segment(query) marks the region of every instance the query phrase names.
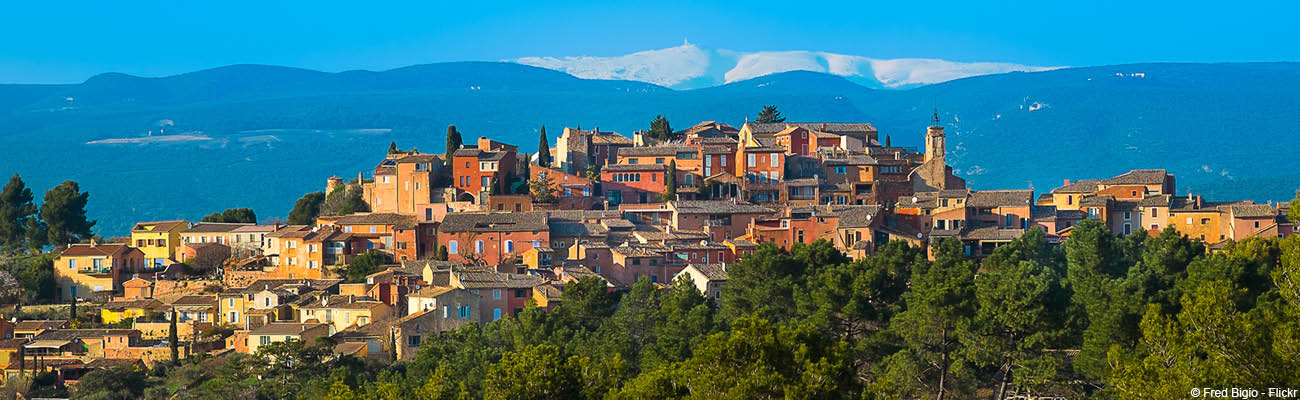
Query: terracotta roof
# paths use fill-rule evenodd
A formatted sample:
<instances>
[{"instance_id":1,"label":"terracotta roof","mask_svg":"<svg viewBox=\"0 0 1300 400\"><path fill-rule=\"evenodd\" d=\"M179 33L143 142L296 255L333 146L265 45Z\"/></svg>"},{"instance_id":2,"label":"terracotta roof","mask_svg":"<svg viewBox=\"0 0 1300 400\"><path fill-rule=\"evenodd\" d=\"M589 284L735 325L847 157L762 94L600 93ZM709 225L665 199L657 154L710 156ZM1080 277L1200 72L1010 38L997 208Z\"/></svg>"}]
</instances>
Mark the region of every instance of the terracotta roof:
<instances>
[{"instance_id":1,"label":"terracotta roof","mask_svg":"<svg viewBox=\"0 0 1300 400\"><path fill-rule=\"evenodd\" d=\"M174 220L170 221L140 222L133 227L132 232L164 232L169 231L179 226L188 226L188 222L183 220Z\"/></svg>"},{"instance_id":2,"label":"terracotta roof","mask_svg":"<svg viewBox=\"0 0 1300 400\"><path fill-rule=\"evenodd\" d=\"M770 134L778 132L785 129L790 125L803 127L807 129L816 130L844 135L859 136L866 136L871 133L876 133L877 129L872 124L863 122L859 123L829 122L789 122L763 123L751 122L746 124L750 127L751 132L763 134Z\"/></svg>"},{"instance_id":3,"label":"terracotta roof","mask_svg":"<svg viewBox=\"0 0 1300 400\"><path fill-rule=\"evenodd\" d=\"M1229 211L1234 217L1241 218L1254 218L1275 217L1277 214L1277 209L1269 205L1263 204L1238 204L1236 205L1221 206Z\"/></svg>"},{"instance_id":4,"label":"terracotta roof","mask_svg":"<svg viewBox=\"0 0 1300 400\"><path fill-rule=\"evenodd\" d=\"M325 217L334 219L334 224L341 225L392 225L400 229L405 229L414 228L416 225L414 216L392 213L365 213L363 214L352 214L343 216L331 217Z\"/></svg>"},{"instance_id":5,"label":"terracotta roof","mask_svg":"<svg viewBox=\"0 0 1300 400\"><path fill-rule=\"evenodd\" d=\"M461 271L453 271L463 287L467 289L490 288L530 288L545 282L541 277L533 275L510 274L495 272Z\"/></svg>"},{"instance_id":6,"label":"terracotta roof","mask_svg":"<svg viewBox=\"0 0 1300 400\"><path fill-rule=\"evenodd\" d=\"M114 244L72 244L59 255L66 256L79 257L88 256L93 257L97 256L114 257L136 250L125 244L119 243Z\"/></svg>"},{"instance_id":7,"label":"terracotta roof","mask_svg":"<svg viewBox=\"0 0 1300 400\"><path fill-rule=\"evenodd\" d=\"M273 322L261 326L254 329L249 332L250 335L297 335L311 329L315 329L327 324L320 323L287 323Z\"/></svg>"},{"instance_id":8,"label":"terracotta roof","mask_svg":"<svg viewBox=\"0 0 1300 400\"><path fill-rule=\"evenodd\" d=\"M100 338L111 335L139 335L140 331L133 329L49 329L33 337L33 341L46 340L73 340L87 338Z\"/></svg>"},{"instance_id":9,"label":"terracotta roof","mask_svg":"<svg viewBox=\"0 0 1300 400\"><path fill-rule=\"evenodd\" d=\"M735 203L723 200L682 200L671 202L672 206L678 213L687 214L727 214L750 213L772 213L772 210L761 206L745 202Z\"/></svg>"},{"instance_id":10,"label":"terracotta roof","mask_svg":"<svg viewBox=\"0 0 1300 400\"><path fill-rule=\"evenodd\" d=\"M838 227L843 228L863 228L871 226L872 222L880 213L883 207L876 205L867 205L844 210L840 215L838 223Z\"/></svg>"},{"instance_id":11,"label":"terracotta roof","mask_svg":"<svg viewBox=\"0 0 1300 400\"><path fill-rule=\"evenodd\" d=\"M256 225L257 224L245 223L223 223L201 222L192 226L183 232L188 233L219 233L232 232L239 228L243 227Z\"/></svg>"},{"instance_id":12,"label":"terracotta roof","mask_svg":"<svg viewBox=\"0 0 1300 400\"><path fill-rule=\"evenodd\" d=\"M1053 193L1092 193L1098 191L1099 180L1079 180L1068 185L1052 190Z\"/></svg>"},{"instance_id":13,"label":"terracotta roof","mask_svg":"<svg viewBox=\"0 0 1300 400\"><path fill-rule=\"evenodd\" d=\"M986 207L1027 206L1033 204L1034 197L1032 190L1001 190L983 191L970 191L968 206L977 208Z\"/></svg>"},{"instance_id":14,"label":"terracotta roof","mask_svg":"<svg viewBox=\"0 0 1300 400\"><path fill-rule=\"evenodd\" d=\"M440 226L438 231L445 232L506 232L545 231L549 230L547 223L547 213L540 211L531 212L492 212L452 213L447 215Z\"/></svg>"},{"instance_id":15,"label":"terracotta roof","mask_svg":"<svg viewBox=\"0 0 1300 400\"><path fill-rule=\"evenodd\" d=\"M411 154L396 159L395 161L399 163L427 163L440 162L442 158L438 155L430 154Z\"/></svg>"},{"instance_id":16,"label":"terracotta roof","mask_svg":"<svg viewBox=\"0 0 1300 400\"><path fill-rule=\"evenodd\" d=\"M619 145L632 145L634 140L613 132L600 132L591 136L591 143L594 144ZM623 150L619 150L621 154Z\"/></svg>"},{"instance_id":17,"label":"terracotta roof","mask_svg":"<svg viewBox=\"0 0 1300 400\"><path fill-rule=\"evenodd\" d=\"M1115 177L1101 181L1102 184L1111 185L1139 184L1146 185L1156 185L1163 184L1168 172L1163 169L1147 169L1145 170L1133 170Z\"/></svg>"},{"instance_id":18,"label":"terracotta roof","mask_svg":"<svg viewBox=\"0 0 1300 400\"><path fill-rule=\"evenodd\" d=\"M549 230L552 238L559 237L584 237L603 236L608 234L609 230L606 226L596 223L564 222L562 221L553 221L549 223Z\"/></svg>"},{"instance_id":19,"label":"terracotta roof","mask_svg":"<svg viewBox=\"0 0 1300 400\"><path fill-rule=\"evenodd\" d=\"M689 264L688 268L692 267L696 269L708 279L712 281L726 281L729 277L725 267L721 264Z\"/></svg>"},{"instance_id":20,"label":"terracotta roof","mask_svg":"<svg viewBox=\"0 0 1300 400\"><path fill-rule=\"evenodd\" d=\"M663 164L613 164L605 166L602 172L625 172L648 171L665 171L668 167Z\"/></svg>"},{"instance_id":21,"label":"terracotta roof","mask_svg":"<svg viewBox=\"0 0 1300 400\"><path fill-rule=\"evenodd\" d=\"M101 307L102 309L115 310L137 309L158 310L166 309L167 307L162 303L155 299L143 299L139 300L121 300L108 302Z\"/></svg>"},{"instance_id":22,"label":"terracotta roof","mask_svg":"<svg viewBox=\"0 0 1300 400\"><path fill-rule=\"evenodd\" d=\"M695 146L677 145L659 145L655 146L633 147L621 149L617 152L619 156L675 156L679 153L694 153L698 152L699 148Z\"/></svg>"},{"instance_id":23,"label":"terracotta roof","mask_svg":"<svg viewBox=\"0 0 1300 400\"><path fill-rule=\"evenodd\" d=\"M68 326L68 320L24 320L16 323L14 327L14 331L31 331L51 329L59 329Z\"/></svg>"},{"instance_id":24,"label":"terracotta roof","mask_svg":"<svg viewBox=\"0 0 1300 400\"><path fill-rule=\"evenodd\" d=\"M1139 206L1144 207L1169 207L1171 203L1171 195L1165 194L1166 195L1149 196L1144 198L1139 202Z\"/></svg>"}]
</instances>

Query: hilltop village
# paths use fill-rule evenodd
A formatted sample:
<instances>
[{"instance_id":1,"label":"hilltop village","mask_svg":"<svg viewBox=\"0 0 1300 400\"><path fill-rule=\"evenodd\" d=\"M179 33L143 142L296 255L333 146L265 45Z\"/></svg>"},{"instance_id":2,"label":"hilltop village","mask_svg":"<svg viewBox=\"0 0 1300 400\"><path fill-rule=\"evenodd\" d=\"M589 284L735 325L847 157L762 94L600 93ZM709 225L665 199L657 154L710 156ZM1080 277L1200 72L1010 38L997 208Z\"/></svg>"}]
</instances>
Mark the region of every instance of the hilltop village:
<instances>
[{"instance_id":1,"label":"hilltop village","mask_svg":"<svg viewBox=\"0 0 1300 400\"><path fill-rule=\"evenodd\" d=\"M0 360L7 377L29 371L49 371L69 385L93 369L203 354L254 353L271 343L331 337L334 353L388 361L412 359L430 336L472 323L485 323L521 313L526 307L555 308L567 283L596 278L610 291L626 290L642 279L663 287L684 280L717 302L733 265L766 243L785 248L824 240L854 260L870 257L887 243L898 241L922 248L947 237L959 240L966 256L980 258L1036 228L1052 243L1062 243L1082 220L1098 220L1118 236L1144 231L1155 237L1169 228L1214 250L1249 237L1285 237L1295 232L1285 206L1244 201L1212 201L1195 194L1175 192L1175 177L1163 169L1137 169L1115 176L1064 180L1060 186L1038 194L1031 187L973 191L946 161L946 134L937 122L914 133L924 137L924 148L896 147L867 122L747 122L738 128L710 120L657 138L646 130L627 136L615 132L566 127L553 143L543 133L536 153L482 136L440 155L403 150L394 143L385 155L376 150L374 168L347 178L329 177L324 183L328 196L351 196L361 202L343 215L316 215L310 224L149 221L136 223L129 238L69 245L53 260L58 302L99 309L97 329L64 319L0 321ZM190 276L185 265L212 264L218 271L205 277Z\"/></svg>"}]
</instances>

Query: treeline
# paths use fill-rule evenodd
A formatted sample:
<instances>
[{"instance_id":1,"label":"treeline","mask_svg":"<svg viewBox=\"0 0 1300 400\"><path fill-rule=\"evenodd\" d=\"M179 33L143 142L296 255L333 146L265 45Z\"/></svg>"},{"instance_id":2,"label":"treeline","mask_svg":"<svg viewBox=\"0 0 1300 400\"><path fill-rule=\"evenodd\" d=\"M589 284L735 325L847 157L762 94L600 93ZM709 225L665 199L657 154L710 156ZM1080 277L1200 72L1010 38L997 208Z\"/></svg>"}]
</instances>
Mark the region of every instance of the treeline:
<instances>
[{"instance_id":1,"label":"treeline","mask_svg":"<svg viewBox=\"0 0 1300 400\"><path fill-rule=\"evenodd\" d=\"M127 397L239 399L393 399L772 398L953 399L990 398L1009 391L1076 398L1135 399L1184 398L1192 387L1300 387L1300 262L1300 238L1246 240L1209 255L1203 245L1169 229L1157 235L1112 236L1102 224L1089 220L1078 225L1063 245L1050 244L1043 233L1035 229L979 261L964 256L961 243L948 239L927 250L898 241L887 243L872 257L852 262L825 241L784 251L768 244L728 269L730 278L717 307L684 282L662 289L642 279L630 291L611 293L596 279L567 285L558 308L549 312L534 308L484 326L471 326L425 340L416 359L387 366L350 357L328 358L332 343L271 345L264 354L193 359L180 366L144 373L114 370L90 373L73 391L74 398L125 390ZM135 390L95 386L93 382L145 382ZM104 380L109 374L136 375Z\"/></svg>"}]
</instances>

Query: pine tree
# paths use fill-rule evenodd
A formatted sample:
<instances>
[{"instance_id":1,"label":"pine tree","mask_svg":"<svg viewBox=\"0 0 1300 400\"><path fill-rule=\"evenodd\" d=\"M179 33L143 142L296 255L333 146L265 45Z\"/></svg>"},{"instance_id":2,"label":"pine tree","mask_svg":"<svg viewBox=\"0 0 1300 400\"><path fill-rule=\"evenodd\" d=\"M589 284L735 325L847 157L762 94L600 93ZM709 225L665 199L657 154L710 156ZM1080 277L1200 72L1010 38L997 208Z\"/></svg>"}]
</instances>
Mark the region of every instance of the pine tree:
<instances>
[{"instance_id":1,"label":"pine tree","mask_svg":"<svg viewBox=\"0 0 1300 400\"><path fill-rule=\"evenodd\" d=\"M537 164L544 167L550 167L551 162L551 158L549 146L549 141L547 136L545 127L543 125L540 132L537 159L538 159Z\"/></svg>"},{"instance_id":2,"label":"pine tree","mask_svg":"<svg viewBox=\"0 0 1300 400\"><path fill-rule=\"evenodd\" d=\"M320 214L322 206L325 200L325 196L324 192L312 192L304 195L303 197L296 201L294 207L288 215L288 223L295 225L312 225Z\"/></svg>"},{"instance_id":3,"label":"pine tree","mask_svg":"<svg viewBox=\"0 0 1300 400\"><path fill-rule=\"evenodd\" d=\"M33 253L39 253L49 243L48 236L48 231L45 223L35 216L27 220L25 231L27 249Z\"/></svg>"},{"instance_id":4,"label":"pine tree","mask_svg":"<svg viewBox=\"0 0 1300 400\"><path fill-rule=\"evenodd\" d=\"M649 136L660 141L667 141L673 137L673 131L666 117L662 115L657 115L655 119L651 123L649 134Z\"/></svg>"},{"instance_id":5,"label":"pine tree","mask_svg":"<svg viewBox=\"0 0 1300 400\"><path fill-rule=\"evenodd\" d=\"M757 117L756 122L761 123L775 123L784 122L786 119L782 117L780 112L775 105L768 105L763 107Z\"/></svg>"},{"instance_id":6,"label":"pine tree","mask_svg":"<svg viewBox=\"0 0 1300 400\"><path fill-rule=\"evenodd\" d=\"M463 145L461 134L459 133L454 125L449 125L447 129L446 138L446 148L444 160L446 164L449 168L452 164L454 152Z\"/></svg>"},{"instance_id":7,"label":"pine tree","mask_svg":"<svg viewBox=\"0 0 1300 400\"><path fill-rule=\"evenodd\" d=\"M74 181L66 181L47 191L44 197L44 202L40 208L40 216L47 228L48 243L57 247L65 246L92 237L91 228L97 223L86 218L86 206L89 194L81 192L78 184Z\"/></svg>"},{"instance_id":8,"label":"pine tree","mask_svg":"<svg viewBox=\"0 0 1300 400\"><path fill-rule=\"evenodd\" d=\"M38 210L33 203L33 193L26 186L18 174L14 174L0 193L0 247L12 250L24 249L25 235L25 229Z\"/></svg>"},{"instance_id":9,"label":"pine tree","mask_svg":"<svg viewBox=\"0 0 1300 400\"><path fill-rule=\"evenodd\" d=\"M676 200L676 195L677 191L676 186L676 177L677 169L675 165L675 160L670 160L664 181L665 185L665 191L662 197L663 201L666 202Z\"/></svg>"},{"instance_id":10,"label":"pine tree","mask_svg":"<svg viewBox=\"0 0 1300 400\"><path fill-rule=\"evenodd\" d=\"M390 142L390 146L387 153L392 154L399 153L400 151L395 142Z\"/></svg>"}]
</instances>

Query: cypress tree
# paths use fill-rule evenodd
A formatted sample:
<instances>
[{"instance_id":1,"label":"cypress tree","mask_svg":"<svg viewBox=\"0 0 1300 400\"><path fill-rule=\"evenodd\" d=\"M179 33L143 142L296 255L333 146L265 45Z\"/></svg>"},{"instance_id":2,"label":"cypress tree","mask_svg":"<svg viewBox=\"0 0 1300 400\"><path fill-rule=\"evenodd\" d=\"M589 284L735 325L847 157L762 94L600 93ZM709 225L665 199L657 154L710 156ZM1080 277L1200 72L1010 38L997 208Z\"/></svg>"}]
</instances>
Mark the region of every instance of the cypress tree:
<instances>
[{"instance_id":1,"label":"cypress tree","mask_svg":"<svg viewBox=\"0 0 1300 400\"><path fill-rule=\"evenodd\" d=\"M540 132L538 150L537 156L538 160L538 165L546 167L550 167L551 162L551 158L549 146L549 141L547 136L545 127L543 125Z\"/></svg>"},{"instance_id":2,"label":"cypress tree","mask_svg":"<svg viewBox=\"0 0 1300 400\"><path fill-rule=\"evenodd\" d=\"M461 136L454 125L449 125L447 129L446 140L446 145L445 164L450 167L452 164L454 152L462 146L463 144Z\"/></svg>"},{"instance_id":3,"label":"cypress tree","mask_svg":"<svg viewBox=\"0 0 1300 400\"><path fill-rule=\"evenodd\" d=\"M399 150L395 142L390 142L390 146L388 150L389 155L390 154L394 154L399 152Z\"/></svg>"},{"instance_id":4,"label":"cypress tree","mask_svg":"<svg viewBox=\"0 0 1300 400\"><path fill-rule=\"evenodd\" d=\"M169 329L169 342L171 361L172 365L177 364L179 359L178 342L177 314L174 307L172 308Z\"/></svg>"},{"instance_id":5,"label":"cypress tree","mask_svg":"<svg viewBox=\"0 0 1300 400\"><path fill-rule=\"evenodd\" d=\"M675 160L670 160L665 178L664 180L666 188L662 198L665 203L676 199L676 176L677 169L675 165Z\"/></svg>"},{"instance_id":6,"label":"cypress tree","mask_svg":"<svg viewBox=\"0 0 1300 400\"><path fill-rule=\"evenodd\" d=\"M76 327L78 324L77 301L76 297L72 297L69 302L69 322L72 326Z\"/></svg>"}]
</instances>

